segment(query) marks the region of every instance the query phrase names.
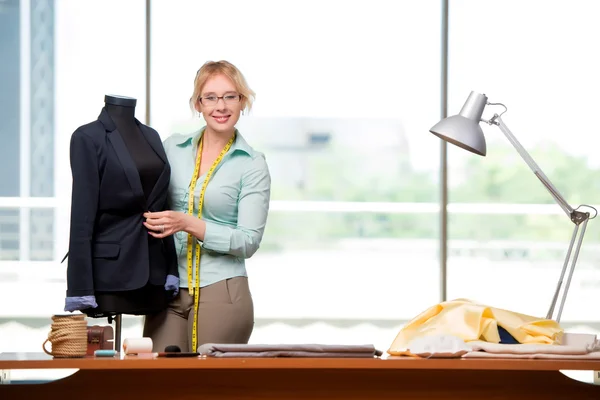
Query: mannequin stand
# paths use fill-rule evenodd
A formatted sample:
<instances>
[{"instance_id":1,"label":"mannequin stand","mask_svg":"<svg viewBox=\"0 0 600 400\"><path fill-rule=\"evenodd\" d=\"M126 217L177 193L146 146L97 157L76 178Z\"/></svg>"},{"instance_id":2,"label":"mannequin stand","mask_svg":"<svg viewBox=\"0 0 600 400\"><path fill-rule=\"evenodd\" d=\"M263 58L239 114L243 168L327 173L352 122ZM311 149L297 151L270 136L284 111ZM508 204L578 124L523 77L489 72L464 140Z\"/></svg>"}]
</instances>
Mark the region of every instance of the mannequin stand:
<instances>
[{"instance_id":1,"label":"mannequin stand","mask_svg":"<svg viewBox=\"0 0 600 400\"><path fill-rule=\"evenodd\" d=\"M121 352L121 338L122 318L122 314L118 314L115 316L109 316L108 319L108 323L112 325L113 318L115 321L115 327L114 346L114 350L119 353Z\"/></svg>"}]
</instances>

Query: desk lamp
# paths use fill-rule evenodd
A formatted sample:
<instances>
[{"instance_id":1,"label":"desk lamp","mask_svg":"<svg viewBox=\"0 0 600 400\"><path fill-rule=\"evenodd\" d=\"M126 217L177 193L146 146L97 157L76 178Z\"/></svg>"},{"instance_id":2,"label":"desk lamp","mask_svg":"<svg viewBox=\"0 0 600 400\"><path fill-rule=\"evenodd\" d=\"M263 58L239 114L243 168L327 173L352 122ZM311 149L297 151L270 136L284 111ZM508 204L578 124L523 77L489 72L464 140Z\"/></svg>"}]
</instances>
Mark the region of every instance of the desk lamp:
<instances>
[{"instance_id":1,"label":"desk lamp","mask_svg":"<svg viewBox=\"0 0 600 400\"><path fill-rule=\"evenodd\" d=\"M564 263L553 298L546 317L548 320L552 318L570 259L570 269L555 322L560 322L562 312L585 233L588 221L597 215L597 211L593 207L582 205L574 209L568 203L508 128L500 117L508 109L502 103L489 103L487 96L472 91L458 115L451 116L442 120L431 128L430 132L447 142L481 156L486 156L486 143L482 128L478 123L482 122L499 127L509 141L569 218L574 223L574 228ZM481 118L486 105L501 105L505 110L499 115L495 113L489 121ZM592 217L589 212L579 211L580 207L590 207L594 212Z\"/></svg>"}]
</instances>

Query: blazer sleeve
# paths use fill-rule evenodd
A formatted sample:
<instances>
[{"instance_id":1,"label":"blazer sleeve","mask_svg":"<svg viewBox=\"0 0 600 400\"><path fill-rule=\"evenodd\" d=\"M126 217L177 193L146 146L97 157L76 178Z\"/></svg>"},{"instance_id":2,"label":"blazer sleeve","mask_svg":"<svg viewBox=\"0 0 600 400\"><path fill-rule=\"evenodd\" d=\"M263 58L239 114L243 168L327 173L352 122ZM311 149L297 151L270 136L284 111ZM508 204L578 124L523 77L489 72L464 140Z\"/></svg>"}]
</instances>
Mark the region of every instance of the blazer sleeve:
<instances>
[{"instance_id":1,"label":"blazer sleeve","mask_svg":"<svg viewBox=\"0 0 600 400\"><path fill-rule=\"evenodd\" d=\"M70 159L72 175L72 191L70 229L69 252L67 271L67 297L77 297L94 295L94 287L92 265L92 244L94 228L98 204L100 177L97 148L91 138L82 131L78 130L71 136L70 149Z\"/></svg>"}]
</instances>

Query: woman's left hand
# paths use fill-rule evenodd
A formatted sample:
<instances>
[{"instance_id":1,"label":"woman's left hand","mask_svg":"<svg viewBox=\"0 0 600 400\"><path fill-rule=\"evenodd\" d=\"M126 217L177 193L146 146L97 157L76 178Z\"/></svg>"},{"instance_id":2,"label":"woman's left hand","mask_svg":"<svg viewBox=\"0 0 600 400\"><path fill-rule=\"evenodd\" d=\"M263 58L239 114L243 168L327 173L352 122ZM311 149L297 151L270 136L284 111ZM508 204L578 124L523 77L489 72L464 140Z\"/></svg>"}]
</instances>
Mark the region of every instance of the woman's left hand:
<instances>
[{"instance_id":1,"label":"woman's left hand","mask_svg":"<svg viewBox=\"0 0 600 400\"><path fill-rule=\"evenodd\" d=\"M143 223L149 231L149 234L156 238L163 238L180 231L184 231L186 226L186 222L189 215L185 213L168 210L170 211L152 212L147 212L142 215L147 219Z\"/></svg>"}]
</instances>

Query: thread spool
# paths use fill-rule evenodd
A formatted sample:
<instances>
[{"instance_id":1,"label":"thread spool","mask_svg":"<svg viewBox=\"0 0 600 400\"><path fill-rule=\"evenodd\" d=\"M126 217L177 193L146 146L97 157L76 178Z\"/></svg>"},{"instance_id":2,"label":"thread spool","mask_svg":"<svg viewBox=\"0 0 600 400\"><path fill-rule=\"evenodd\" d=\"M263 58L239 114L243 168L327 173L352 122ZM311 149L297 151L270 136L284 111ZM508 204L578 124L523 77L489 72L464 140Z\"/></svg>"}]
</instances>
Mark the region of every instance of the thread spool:
<instances>
[{"instance_id":1,"label":"thread spool","mask_svg":"<svg viewBox=\"0 0 600 400\"><path fill-rule=\"evenodd\" d=\"M45 353L57 358L74 358L85 357L87 350L87 323L83 314L77 314L73 315L56 315L52 316L52 321L51 329L47 337L42 346ZM52 350L48 351L45 346L50 341Z\"/></svg>"},{"instance_id":2,"label":"thread spool","mask_svg":"<svg viewBox=\"0 0 600 400\"><path fill-rule=\"evenodd\" d=\"M123 350L126 355L137 354L152 353L153 347L153 342L151 338L145 337L140 338L128 338L124 340L123 345Z\"/></svg>"}]
</instances>

